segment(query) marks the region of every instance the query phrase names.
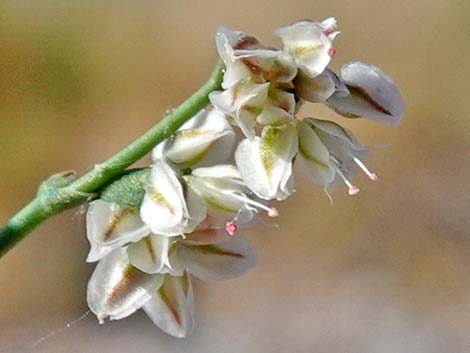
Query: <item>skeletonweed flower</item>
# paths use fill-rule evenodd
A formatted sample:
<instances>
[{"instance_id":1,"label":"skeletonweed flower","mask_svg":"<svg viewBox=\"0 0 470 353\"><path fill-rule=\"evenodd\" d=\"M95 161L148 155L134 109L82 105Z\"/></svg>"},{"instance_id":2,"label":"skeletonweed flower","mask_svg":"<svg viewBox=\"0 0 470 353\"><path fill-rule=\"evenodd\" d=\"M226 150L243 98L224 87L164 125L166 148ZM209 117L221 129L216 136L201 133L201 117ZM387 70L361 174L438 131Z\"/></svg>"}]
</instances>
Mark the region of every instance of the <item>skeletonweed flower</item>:
<instances>
[{"instance_id":1,"label":"skeletonweed flower","mask_svg":"<svg viewBox=\"0 0 470 353\"><path fill-rule=\"evenodd\" d=\"M347 95L335 93L328 99L327 104L337 112L342 115L348 117L360 117L392 125L397 125L402 119L404 115L404 104L400 95L392 79L376 66L361 62L351 62L344 65L341 69L341 79L348 88L349 94Z\"/></svg>"},{"instance_id":2,"label":"skeletonweed flower","mask_svg":"<svg viewBox=\"0 0 470 353\"><path fill-rule=\"evenodd\" d=\"M245 224L250 222L254 217L254 213L261 209L269 212L272 209L257 201L252 197L250 189L246 187L239 172L235 166L228 164L218 164L230 157L234 140L234 135L233 131L226 121L224 114L217 110L210 110L203 116L199 115L194 118L205 118L200 123L186 124L176 132L175 137L157 147L153 153L154 163L140 211L141 218L150 228L153 233L169 236L177 236L192 232L208 216L220 227L230 223ZM196 168L202 164L212 166Z\"/></svg>"},{"instance_id":3,"label":"skeletonweed flower","mask_svg":"<svg viewBox=\"0 0 470 353\"><path fill-rule=\"evenodd\" d=\"M350 131L331 121L320 120L311 118L307 118L298 123L299 143L299 153L297 157L298 162L305 173L313 182L323 187L326 192L331 184L337 181L342 181L348 188L348 193L353 196L359 192L359 188L352 184L350 177L355 170L359 168L364 171L371 180L375 181L378 179L376 174L370 171L361 160L366 153L366 149L361 145Z\"/></svg>"},{"instance_id":4,"label":"skeletonweed flower","mask_svg":"<svg viewBox=\"0 0 470 353\"><path fill-rule=\"evenodd\" d=\"M333 18L329 18L321 22L316 22L307 20L298 22L288 26L277 29L274 33L281 38L284 46L283 50L286 55L296 62L297 67L311 77L315 77L323 72L329 63L335 52L333 45L333 39L340 33L335 30L337 21Z\"/></svg>"},{"instance_id":5,"label":"skeletonweed flower","mask_svg":"<svg viewBox=\"0 0 470 353\"><path fill-rule=\"evenodd\" d=\"M193 291L191 285L190 273L203 281L218 281L233 278L241 275L254 266L255 256L250 246L238 236L229 236L224 229L201 228L183 237L168 237L154 234L149 231L144 237L135 237L136 232L140 231L143 222L137 222L138 212L129 212L127 216L123 214L123 208L102 200L97 200L92 203L87 215L88 234L95 244L92 253L102 255L93 257L92 261L100 260L89 282L87 298L89 307L102 323L107 318L115 320L129 316L141 307L158 327L167 333L179 337L184 337L191 332L193 325ZM108 239L110 233L113 237L113 242Z\"/></svg>"},{"instance_id":6,"label":"skeletonweed flower","mask_svg":"<svg viewBox=\"0 0 470 353\"><path fill-rule=\"evenodd\" d=\"M264 199L271 200L271 199L284 200L293 193L293 186L292 161L297 152L298 144L297 132L294 125L288 124L276 127L264 127L261 137L256 137L252 140L246 139L240 142L235 154L235 160L245 183L255 194Z\"/></svg>"},{"instance_id":7,"label":"skeletonweed flower","mask_svg":"<svg viewBox=\"0 0 470 353\"><path fill-rule=\"evenodd\" d=\"M255 37L223 27L216 31L216 47L225 67L221 91L209 93L210 105L198 113L169 138L154 148L152 166L129 175L130 184L124 182L125 176L114 182L123 189L112 197L104 191L99 199L90 203L87 215L87 234L91 247L86 261L98 263L88 285L88 305L102 323L104 319L121 319L142 308L156 325L173 336L186 337L193 328L193 294L191 275L210 282L240 276L255 265L254 252L238 235L239 226L252 226L260 210L272 217L278 216L277 210L269 205L267 200L285 200L294 193L294 175L297 164L312 182L322 188L330 198L329 187L344 182L350 195L358 194L359 189L352 181L353 172L361 170L374 182L378 176L368 169L363 161L368 151L350 131L331 121L301 117L301 107L307 103L322 103L348 118L364 118L392 125L398 124L404 116L404 102L391 78L376 66L356 61L345 64L337 75L328 66L335 53L333 42L338 33L335 18L329 18L321 22L305 20L278 29L274 33L282 40L282 50L263 46ZM134 196L121 198L125 192Z\"/></svg>"}]
</instances>

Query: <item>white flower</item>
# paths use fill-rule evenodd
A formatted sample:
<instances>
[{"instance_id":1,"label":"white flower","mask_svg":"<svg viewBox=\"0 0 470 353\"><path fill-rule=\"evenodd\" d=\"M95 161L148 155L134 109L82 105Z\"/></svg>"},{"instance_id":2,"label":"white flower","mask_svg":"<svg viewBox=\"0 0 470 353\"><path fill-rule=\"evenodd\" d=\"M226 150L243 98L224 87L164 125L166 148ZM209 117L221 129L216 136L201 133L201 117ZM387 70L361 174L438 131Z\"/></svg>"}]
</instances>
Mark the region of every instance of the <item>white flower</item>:
<instances>
[{"instance_id":1,"label":"white flower","mask_svg":"<svg viewBox=\"0 0 470 353\"><path fill-rule=\"evenodd\" d=\"M236 59L234 52L235 50L240 49L259 48L260 46L257 39L253 37L245 35L243 32L238 31L234 31L225 27L219 27L216 32L216 44L219 55L226 67L222 84L222 88L227 89L240 81L251 77L251 70L241 61Z\"/></svg>"},{"instance_id":2,"label":"white flower","mask_svg":"<svg viewBox=\"0 0 470 353\"><path fill-rule=\"evenodd\" d=\"M126 248L122 247L115 250L100 260L93 273L88 283L87 294L87 300L89 308L98 318L101 324L107 318L113 320L117 320L126 317L130 315L141 307L151 298L153 291L159 288L163 281L163 276L159 275L151 275L143 272L131 265L128 259Z\"/></svg>"},{"instance_id":3,"label":"white flower","mask_svg":"<svg viewBox=\"0 0 470 353\"><path fill-rule=\"evenodd\" d=\"M113 250L122 246L129 242L137 241L149 234L150 230L143 222L140 217L138 209L114 204L98 199L90 203L88 209L86 217L87 235L91 248L87 258L87 262L95 262Z\"/></svg>"},{"instance_id":4,"label":"white flower","mask_svg":"<svg viewBox=\"0 0 470 353\"><path fill-rule=\"evenodd\" d=\"M176 337L186 337L194 327L194 301L191 276L207 281L218 281L237 277L255 266L255 255L250 246L236 234L239 227L253 224L257 213L263 210L271 217L277 217L277 211L264 200L284 200L294 192L293 164L297 162L309 178L328 192L329 186L337 182L345 183L351 196L360 192L350 179L353 173L359 168L372 180L377 180L377 175L369 170L362 161L367 151L348 130L333 122L309 118L301 119L295 116L303 102L324 103L346 117L362 117L391 124L399 123L404 113L403 102L392 80L376 67L365 63L352 62L343 66L340 78L327 67L334 52L333 41L337 34L335 18L329 18L321 22L301 21L274 31L283 41L283 51L264 47L253 37L222 27L218 29L216 37L217 49L226 67L221 92L212 92L209 96L212 106L199 112L174 134L153 150L153 162L140 206L132 207L99 200L91 202L87 215L87 236L92 247L86 261L99 261L88 284L87 300L91 311L96 314L100 322L123 318L142 308L154 323L164 331ZM134 205L139 204L142 196L142 176L148 176L145 170L129 182L116 185L136 191L133 198L104 191L102 197L108 199L124 198ZM237 125L245 136L233 153L236 135L230 124Z\"/></svg>"},{"instance_id":5,"label":"white flower","mask_svg":"<svg viewBox=\"0 0 470 353\"><path fill-rule=\"evenodd\" d=\"M149 226L153 233L168 236L175 236L184 234L193 231L196 227L205 217L205 208L201 199L190 190L184 190L178 175L167 163L161 160L157 160L152 167L151 174L146 189L145 195L140 210L140 215L144 223Z\"/></svg>"},{"instance_id":6,"label":"white flower","mask_svg":"<svg viewBox=\"0 0 470 353\"><path fill-rule=\"evenodd\" d=\"M128 246L118 248L103 258L98 264L88 284L87 300L91 311L96 314L101 323L107 318L114 320L123 318L142 308L157 326L167 333L179 337L185 337L191 332L193 325L193 293L189 273L203 280L216 281L233 278L241 275L254 266L256 257L248 244L239 237L230 237L222 229L200 229L184 238L169 238L164 236L152 235Z\"/></svg>"},{"instance_id":7,"label":"white flower","mask_svg":"<svg viewBox=\"0 0 470 353\"><path fill-rule=\"evenodd\" d=\"M328 99L327 104L340 114L349 117L362 117L391 125L396 125L401 121L404 115L404 103L397 88L391 78L384 73L381 69L373 65L361 62L351 62L344 65L341 69L341 78L348 88L350 93L349 95L339 94L334 94Z\"/></svg>"},{"instance_id":8,"label":"white flower","mask_svg":"<svg viewBox=\"0 0 470 353\"><path fill-rule=\"evenodd\" d=\"M299 69L303 70L309 77L314 77L322 73L329 63L331 58L334 54L334 49L332 45L333 38L340 32L335 32L336 22L334 18L330 18L320 23L311 21L301 21L288 26L277 29L274 33L282 40L285 54L295 62Z\"/></svg>"},{"instance_id":9,"label":"white flower","mask_svg":"<svg viewBox=\"0 0 470 353\"><path fill-rule=\"evenodd\" d=\"M192 232L200 222L206 218L207 208L205 203L191 187L187 187L183 174L190 172L192 168L216 164L230 158L235 140L235 134L222 112L216 109L202 111L184 125L171 137L155 148L153 152L154 163L141 208L141 216L143 220L155 234L174 236Z\"/></svg>"},{"instance_id":10,"label":"white flower","mask_svg":"<svg viewBox=\"0 0 470 353\"><path fill-rule=\"evenodd\" d=\"M193 326L193 292L189 275L185 273L181 276L177 277L169 275L149 274L139 270L130 263L126 248L119 248L102 259L96 267L88 283L87 294L87 302L90 309L97 317L100 323L104 323L104 319L117 320L127 317L142 308L157 326L167 333L177 337L185 337L191 333Z\"/></svg>"},{"instance_id":11,"label":"white flower","mask_svg":"<svg viewBox=\"0 0 470 353\"><path fill-rule=\"evenodd\" d=\"M255 84L245 80L237 83L224 91L218 91L210 93L209 97L212 104L226 114L232 117L237 125L248 138L253 138L255 134L254 127L256 123L256 119L263 109L266 103L268 96L269 83Z\"/></svg>"},{"instance_id":12,"label":"white flower","mask_svg":"<svg viewBox=\"0 0 470 353\"><path fill-rule=\"evenodd\" d=\"M225 224L221 227L213 217L209 217L195 230L191 233L186 234L182 237L169 237L152 233L148 228L143 237L137 238L133 236L141 231L142 223L136 222L114 236L114 243L102 242L96 242L92 251L103 254L105 249L108 254L102 255L99 259L120 248L126 247L130 263L139 270L151 274L170 274L176 276L181 276L185 269L193 266L190 260L184 259L180 256L175 257L181 247L188 247L198 252L201 248L193 248L197 246L203 246L217 244L227 251L239 247L246 248L241 238L229 236L225 229ZM191 183L198 179L199 187L207 190L201 190L201 194L209 193L208 189L212 189L212 195L219 193L225 193L218 196L218 203L237 202L249 212L244 216L246 221L250 221L252 217L252 211L257 204L246 197L240 190L246 190L246 188L241 189L239 185L233 184L230 189L221 189L220 180L212 176L211 168L204 168L198 171L199 177L192 177ZM92 222L98 218L104 223L112 223L120 212L121 206L101 200L96 200L92 206L94 208L98 207L102 210L101 214L93 212L87 214L87 221ZM94 234L96 240L106 234L106 229L101 229L101 234ZM233 167L227 166L227 169L237 170ZM221 274L221 278L225 278L229 275ZM235 206L232 213L238 213ZM212 254L209 248L206 253ZM188 249L180 251L188 253ZM248 254L249 250L242 250ZM218 271L219 267L212 270ZM218 276L214 275L212 279ZM135 209L125 208L131 210Z\"/></svg>"},{"instance_id":13,"label":"white flower","mask_svg":"<svg viewBox=\"0 0 470 353\"><path fill-rule=\"evenodd\" d=\"M299 136L299 153L296 160L310 179L315 183L323 187L326 191L329 185L338 180L343 181L348 188L348 193L355 196L360 190L350 181L350 177L354 170L358 168L362 169L372 181L377 180L377 175L369 170L364 164L361 159L367 150L361 145L350 131L333 122L309 118L300 121L297 128Z\"/></svg>"},{"instance_id":14,"label":"white flower","mask_svg":"<svg viewBox=\"0 0 470 353\"><path fill-rule=\"evenodd\" d=\"M225 229L201 228L192 233L188 234L183 238L172 238L156 235L152 235L132 244L127 248L130 263L141 271L152 274L169 274L173 276L182 276L186 271L204 281L220 281L240 276L255 265L255 256L253 250L244 240L237 236L231 236L226 233Z\"/></svg>"},{"instance_id":15,"label":"white flower","mask_svg":"<svg viewBox=\"0 0 470 353\"><path fill-rule=\"evenodd\" d=\"M257 122L262 125L277 126L283 125L287 123L291 123L295 118L294 117L296 106L295 98L294 94L285 91L277 88L273 88L268 91L268 95L266 103L263 108L263 110L257 118Z\"/></svg>"},{"instance_id":16,"label":"white flower","mask_svg":"<svg viewBox=\"0 0 470 353\"><path fill-rule=\"evenodd\" d=\"M285 58L280 50L262 47L255 38L238 31L234 31L225 27L221 27L217 29L216 38L216 43L219 54L226 67L222 88L227 89L240 81L247 79L255 83L263 83L267 81L274 82L289 83L296 75L297 69L295 65L289 58Z\"/></svg>"},{"instance_id":17,"label":"white flower","mask_svg":"<svg viewBox=\"0 0 470 353\"><path fill-rule=\"evenodd\" d=\"M181 126L175 134L154 148L152 155L154 160L163 159L182 169L189 167L195 168L224 162L230 158L235 140L235 134L222 111L215 109L203 109L186 123Z\"/></svg>"},{"instance_id":18,"label":"white flower","mask_svg":"<svg viewBox=\"0 0 470 353\"><path fill-rule=\"evenodd\" d=\"M255 194L261 198L269 200L274 199L283 200L293 193L292 160L297 152L297 146L298 142L296 128L290 124L277 127L264 127L261 137L256 137L252 140L246 139L241 141L235 153L235 158L237 166L245 183Z\"/></svg>"},{"instance_id":19,"label":"white flower","mask_svg":"<svg viewBox=\"0 0 470 353\"><path fill-rule=\"evenodd\" d=\"M260 210L266 211L270 217L276 217L277 211L253 199L249 188L245 185L241 175L238 169L231 165L219 165L211 167L195 169L190 175L184 176L189 188L199 195L203 199L206 204L207 210L207 215L212 227L224 227L228 224L241 225L250 223L254 219L254 214Z\"/></svg>"}]
</instances>

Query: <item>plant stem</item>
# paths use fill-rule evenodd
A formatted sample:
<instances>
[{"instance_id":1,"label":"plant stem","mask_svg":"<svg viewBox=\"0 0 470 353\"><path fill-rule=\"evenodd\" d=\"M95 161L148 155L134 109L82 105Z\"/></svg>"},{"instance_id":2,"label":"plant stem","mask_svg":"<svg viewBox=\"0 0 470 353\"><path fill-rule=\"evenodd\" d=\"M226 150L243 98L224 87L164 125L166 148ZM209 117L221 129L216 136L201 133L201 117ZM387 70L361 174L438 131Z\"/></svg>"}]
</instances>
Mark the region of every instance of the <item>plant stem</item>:
<instances>
[{"instance_id":1,"label":"plant stem","mask_svg":"<svg viewBox=\"0 0 470 353\"><path fill-rule=\"evenodd\" d=\"M181 126L209 103L208 96L210 92L220 89L224 66L220 61L216 66L207 82L202 86L190 97L179 106L168 114L153 127L123 149L102 163L96 164L94 168L71 183L63 184L53 183L56 179L67 180L57 175L49 182L43 182L46 186L42 193L40 186L37 196L28 204L8 221L5 226L0 229L0 257L2 256L29 233L45 220L60 212L77 206L92 199L95 193L108 184L128 167L147 154L151 149L170 136ZM70 175L64 174L64 178Z\"/></svg>"}]
</instances>

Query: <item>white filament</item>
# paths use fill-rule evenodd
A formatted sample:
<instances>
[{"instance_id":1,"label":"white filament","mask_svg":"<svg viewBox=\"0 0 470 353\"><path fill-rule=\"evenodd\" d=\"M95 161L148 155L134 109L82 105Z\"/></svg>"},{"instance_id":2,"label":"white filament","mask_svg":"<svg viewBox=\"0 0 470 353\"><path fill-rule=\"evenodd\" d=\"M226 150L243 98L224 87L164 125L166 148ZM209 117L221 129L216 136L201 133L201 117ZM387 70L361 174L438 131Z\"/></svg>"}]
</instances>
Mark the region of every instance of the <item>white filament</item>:
<instances>
[{"instance_id":1,"label":"white filament","mask_svg":"<svg viewBox=\"0 0 470 353\"><path fill-rule=\"evenodd\" d=\"M370 171L362 161L356 157L353 157L353 161L360 167L369 178L370 180L374 181L378 180L378 176L374 173Z\"/></svg>"},{"instance_id":2,"label":"white filament","mask_svg":"<svg viewBox=\"0 0 470 353\"><path fill-rule=\"evenodd\" d=\"M357 186L353 185L346 177L339 167L335 165L335 169L338 174L347 186L348 188L348 194L352 196L352 195L356 195L360 190Z\"/></svg>"},{"instance_id":3,"label":"white filament","mask_svg":"<svg viewBox=\"0 0 470 353\"><path fill-rule=\"evenodd\" d=\"M253 200L249 198L244 195L240 195L236 193L230 192L222 192L225 194L232 196L246 204L253 206L256 208L262 209L266 211L267 212L269 217L277 217L279 214L276 208L272 207L269 207L259 202Z\"/></svg>"}]
</instances>

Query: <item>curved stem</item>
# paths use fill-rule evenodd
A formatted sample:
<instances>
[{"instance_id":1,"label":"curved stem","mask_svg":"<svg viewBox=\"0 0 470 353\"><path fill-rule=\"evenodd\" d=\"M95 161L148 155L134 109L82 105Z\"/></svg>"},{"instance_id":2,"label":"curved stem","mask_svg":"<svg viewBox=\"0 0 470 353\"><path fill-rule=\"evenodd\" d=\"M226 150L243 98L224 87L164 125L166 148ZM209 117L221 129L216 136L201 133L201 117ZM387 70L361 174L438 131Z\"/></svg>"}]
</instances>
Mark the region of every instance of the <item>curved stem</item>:
<instances>
[{"instance_id":1,"label":"curved stem","mask_svg":"<svg viewBox=\"0 0 470 353\"><path fill-rule=\"evenodd\" d=\"M18 242L45 220L56 214L88 201L93 198L93 194L106 185L119 175L127 168L145 155L155 146L170 136L181 126L209 103L208 96L210 92L220 89L224 66L220 61L214 69L208 81L183 103L167 115L152 128L123 149L105 161L95 165L93 169L72 182L68 182L70 175L64 174L54 177L43 183L44 187L40 187L37 196L27 205L9 220L0 230L0 258Z\"/></svg>"}]
</instances>

